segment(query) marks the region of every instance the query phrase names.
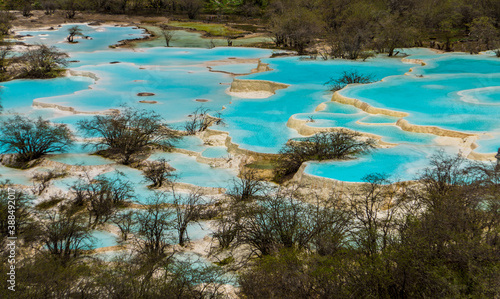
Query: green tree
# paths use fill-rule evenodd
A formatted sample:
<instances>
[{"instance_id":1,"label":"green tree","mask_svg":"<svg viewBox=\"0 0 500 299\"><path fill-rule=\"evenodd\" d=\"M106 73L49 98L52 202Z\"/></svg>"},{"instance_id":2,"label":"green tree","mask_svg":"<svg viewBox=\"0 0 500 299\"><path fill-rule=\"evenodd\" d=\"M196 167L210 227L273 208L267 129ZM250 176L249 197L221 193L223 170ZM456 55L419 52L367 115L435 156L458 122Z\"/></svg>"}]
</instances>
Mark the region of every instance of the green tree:
<instances>
[{"instance_id":1,"label":"green tree","mask_svg":"<svg viewBox=\"0 0 500 299\"><path fill-rule=\"evenodd\" d=\"M180 0L180 5L182 8L187 14L189 19L194 19L197 17L199 13L202 9L204 4L203 0Z\"/></svg>"},{"instance_id":2,"label":"green tree","mask_svg":"<svg viewBox=\"0 0 500 299\"><path fill-rule=\"evenodd\" d=\"M474 40L469 42L469 50L471 54L479 53L478 52L483 49L488 50L495 48L498 44L499 34L499 30L495 26L495 21L488 17L482 16L484 17L475 18L472 22L470 29L470 37Z\"/></svg>"},{"instance_id":3,"label":"green tree","mask_svg":"<svg viewBox=\"0 0 500 299\"><path fill-rule=\"evenodd\" d=\"M415 43L416 35L416 30L412 27L404 16L400 16L388 15L381 21L377 33L375 40L376 46L382 52L387 52L389 57L393 57L395 49L399 48L412 47Z\"/></svg>"},{"instance_id":4,"label":"green tree","mask_svg":"<svg viewBox=\"0 0 500 299\"><path fill-rule=\"evenodd\" d=\"M13 18L13 15L8 11L0 10L0 41L3 41L4 36L7 36L12 26L11 22Z\"/></svg>"},{"instance_id":5,"label":"green tree","mask_svg":"<svg viewBox=\"0 0 500 299\"><path fill-rule=\"evenodd\" d=\"M73 19L76 15L77 12L83 8L84 2L80 0L59 0L59 4L61 8L61 9L65 11L65 17L69 19Z\"/></svg>"},{"instance_id":6,"label":"green tree","mask_svg":"<svg viewBox=\"0 0 500 299\"><path fill-rule=\"evenodd\" d=\"M300 55L305 54L307 48L322 31L322 24L321 19L317 18L316 12L314 12L306 8L298 7L290 7L283 12L272 17L271 22L271 31L273 35L273 39L277 47L284 46L296 49Z\"/></svg>"}]
</instances>

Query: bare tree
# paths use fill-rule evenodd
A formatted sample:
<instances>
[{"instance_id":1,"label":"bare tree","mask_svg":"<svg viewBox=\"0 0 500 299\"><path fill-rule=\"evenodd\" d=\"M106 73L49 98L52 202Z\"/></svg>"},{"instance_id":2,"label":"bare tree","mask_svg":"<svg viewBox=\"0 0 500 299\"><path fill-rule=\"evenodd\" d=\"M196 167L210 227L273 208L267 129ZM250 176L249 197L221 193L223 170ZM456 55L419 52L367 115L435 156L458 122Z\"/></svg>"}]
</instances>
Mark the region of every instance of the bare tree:
<instances>
[{"instance_id":1,"label":"bare tree","mask_svg":"<svg viewBox=\"0 0 500 299\"><path fill-rule=\"evenodd\" d=\"M391 185L384 175L376 173L367 176L363 179L366 183L350 195L349 200L349 208L355 220L352 226L351 232L354 241L360 249L368 256L374 255L385 249L390 243L390 238L394 234L396 227L395 215L398 213L398 205L404 194L398 194L394 185Z\"/></svg>"},{"instance_id":2,"label":"bare tree","mask_svg":"<svg viewBox=\"0 0 500 299\"><path fill-rule=\"evenodd\" d=\"M173 146L171 141L177 139L177 134L172 130L168 126L163 120L160 115L152 111L142 110L135 110L131 108L125 108L123 111L104 116L99 115L90 120L83 120L78 123L78 127L87 136L101 138L95 143L89 142L88 145L93 144L98 149L106 150L112 154L117 154L123 158L122 163L127 164L131 163L133 155L141 151L146 150L151 147L157 147L166 150L170 150Z\"/></svg>"},{"instance_id":3,"label":"bare tree","mask_svg":"<svg viewBox=\"0 0 500 299\"><path fill-rule=\"evenodd\" d=\"M137 225L137 212L133 210L127 210L129 211L120 212L116 213L111 219L112 222L119 227L121 234L121 238L123 241L127 241L128 235L129 234L133 231L134 226Z\"/></svg>"},{"instance_id":4,"label":"bare tree","mask_svg":"<svg viewBox=\"0 0 500 299\"><path fill-rule=\"evenodd\" d=\"M31 203L33 199L32 197L27 195L27 193L18 188L14 188L14 187L9 180L0 182L0 241L5 239L9 236L8 233L13 226L16 236L22 236L28 229L29 224L32 220L32 216ZM15 210L12 209L12 203L15 202ZM3 250L4 246L0 251Z\"/></svg>"},{"instance_id":5,"label":"bare tree","mask_svg":"<svg viewBox=\"0 0 500 299\"><path fill-rule=\"evenodd\" d=\"M260 195L262 195L266 188L266 184L263 180L259 178L256 170L254 169L246 168L240 171L239 178L233 179L232 185L227 193L230 196L237 201L246 201L251 200L255 198Z\"/></svg>"},{"instance_id":6,"label":"bare tree","mask_svg":"<svg viewBox=\"0 0 500 299\"><path fill-rule=\"evenodd\" d=\"M21 0L20 3L22 10L22 15L25 17L29 17L33 14L31 12L33 8L32 6L33 4L33 0Z\"/></svg>"},{"instance_id":7,"label":"bare tree","mask_svg":"<svg viewBox=\"0 0 500 299\"><path fill-rule=\"evenodd\" d=\"M346 215L337 204L325 203L318 200L313 204L304 203L294 189L276 188L259 199L258 203L249 204L239 208L239 215L233 218L237 221L236 238L231 246L235 247L243 245L249 246L254 254L261 256L273 254L283 248L312 250L316 248L324 251L327 246L332 246L332 251L342 246L342 236L346 231L349 223Z\"/></svg>"},{"instance_id":8,"label":"bare tree","mask_svg":"<svg viewBox=\"0 0 500 299\"><path fill-rule=\"evenodd\" d=\"M175 214L176 218L174 226L177 232L178 236L178 241L179 245L184 246L186 242L189 242L189 237L187 231L188 226L193 223L197 223L200 218L200 213L203 207L204 199L201 190L191 191L188 195L174 193Z\"/></svg>"},{"instance_id":9,"label":"bare tree","mask_svg":"<svg viewBox=\"0 0 500 299\"><path fill-rule=\"evenodd\" d=\"M334 132L319 133L310 137L304 138L297 140L290 141L281 149L276 161L276 166L275 170L276 178L281 179L288 175L295 173L299 169L303 162L316 160L318 161L334 159L351 159L358 155L367 153L375 149L376 141L371 138L362 138L361 134L357 132L342 129Z\"/></svg>"},{"instance_id":10,"label":"bare tree","mask_svg":"<svg viewBox=\"0 0 500 299\"><path fill-rule=\"evenodd\" d=\"M50 169L50 170L42 172L38 172L34 173L32 178L33 182L39 184L35 186L35 188L36 192L37 192L39 196L49 185L51 180L58 178L63 177L67 175L67 172L63 169Z\"/></svg>"},{"instance_id":11,"label":"bare tree","mask_svg":"<svg viewBox=\"0 0 500 299\"><path fill-rule=\"evenodd\" d=\"M180 4L182 8L187 14L189 19L195 19L198 15L200 11L203 7L203 1L201 0L180 0Z\"/></svg>"},{"instance_id":12,"label":"bare tree","mask_svg":"<svg viewBox=\"0 0 500 299\"><path fill-rule=\"evenodd\" d=\"M399 17L392 15L388 15L381 20L380 25L377 31L377 35L375 39L375 44L379 50L379 51L388 53L388 56L391 57L399 53L394 51L397 49L414 46L417 35L416 31L404 17Z\"/></svg>"},{"instance_id":13,"label":"bare tree","mask_svg":"<svg viewBox=\"0 0 500 299\"><path fill-rule=\"evenodd\" d=\"M222 117L220 112L216 112L214 116L209 115L210 109L202 107L198 107L196 110L189 115L189 119L184 126L185 131L190 135L194 135L198 132L202 132L206 130L213 125L224 125L224 121Z\"/></svg>"},{"instance_id":14,"label":"bare tree","mask_svg":"<svg viewBox=\"0 0 500 299\"><path fill-rule=\"evenodd\" d=\"M175 31L170 28L167 24L161 24L159 27L161 31L162 36L165 38L166 46L169 47L170 47L170 43L173 38L175 34Z\"/></svg>"},{"instance_id":15,"label":"bare tree","mask_svg":"<svg viewBox=\"0 0 500 299\"><path fill-rule=\"evenodd\" d=\"M212 236L218 241L217 248L221 250L229 249L235 240L238 233L239 213L235 213L235 206L231 206L232 211L228 212L221 209L219 212L219 216L215 220L215 224L216 228Z\"/></svg>"},{"instance_id":16,"label":"bare tree","mask_svg":"<svg viewBox=\"0 0 500 299\"><path fill-rule=\"evenodd\" d=\"M125 177L122 173L118 172L111 179L101 175L94 179L91 179L87 173L85 178L71 187L75 194L74 204L75 206L84 205L89 213L89 226L95 227L97 225L105 223L113 217L117 211L117 208L122 207L126 201L132 199L134 196L134 187Z\"/></svg>"},{"instance_id":17,"label":"bare tree","mask_svg":"<svg viewBox=\"0 0 500 299\"><path fill-rule=\"evenodd\" d=\"M154 197L149 198L147 203L142 211L136 215L138 224L136 229L134 229L134 235L138 236L137 243L137 248L140 254L151 257L155 259L166 257L166 251L171 245L173 238L171 231L174 225L173 220L172 222L173 211L166 206L167 200L167 193L156 193Z\"/></svg>"},{"instance_id":18,"label":"bare tree","mask_svg":"<svg viewBox=\"0 0 500 299\"><path fill-rule=\"evenodd\" d=\"M172 173L174 169L168 164L164 158L154 161L147 161L145 167L143 171L145 179L152 183L151 188L157 188L161 187L166 183L170 183L171 180L175 175Z\"/></svg>"},{"instance_id":19,"label":"bare tree","mask_svg":"<svg viewBox=\"0 0 500 299\"><path fill-rule=\"evenodd\" d=\"M89 249L92 240L89 228L82 224L80 216L66 211L49 211L44 213L40 216L42 220L40 221L37 235L39 239L47 248L51 254L60 258L64 261L66 261L73 257L77 257L82 250Z\"/></svg>"},{"instance_id":20,"label":"bare tree","mask_svg":"<svg viewBox=\"0 0 500 299\"><path fill-rule=\"evenodd\" d=\"M280 47L282 46L296 49L300 55L305 54L307 48L314 40L315 36L321 33L322 27L319 19L315 16L313 12L308 9L299 6L293 5L280 12L276 13L271 20L271 29L276 46Z\"/></svg>"},{"instance_id":21,"label":"bare tree","mask_svg":"<svg viewBox=\"0 0 500 299\"><path fill-rule=\"evenodd\" d=\"M42 8L45 10L45 14L47 15L51 15L55 13L57 6L55 0L44 0L46 1L42 1L41 4Z\"/></svg>"},{"instance_id":22,"label":"bare tree","mask_svg":"<svg viewBox=\"0 0 500 299\"><path fill-rule=\"evenodd\" d=\"M347 71L343 71L341 76L337 78L332 78L324 84L329 86L330 91L337 91L342 89L349 84L365 84L373 82L373 75L369 74L367 75L361 74L356 70L351 70Z\"/></svg>"},{"instance_id":23,"label":"bare tree","mask_svg":"<svg viewBox=\"0 0 500 299\"><path fill-rule=\"evenodd\" d=\"M4 81L9 79L11 76L11 74L9 74L9 69L8 69L11 63L12 46L4 46L0 48L0 81Z\"/></svg>"},{"instance_id":24,"label":"bare tree","mask_svg":"<svg viewBox=\"0 0 500 299\"><path fill-rule=\"evenodd\" d=\"M456 190L457 187L464 186L471 182L472 178L471 178L467 169L466 159L459 155L453 156L448 156L442 150L430 158L430 167L426 168L419 174L418 178L423 187L423 189L427 195L427 198L437 198L448 195ZM426 204L432 205L432 200Z\"/></svg>"},{"instance_id":25,"label":"bare tree","mask_svg":"<svg viewBox=\"0 0 500 299\"><path fill-rule=\"evenodd\" d=\"M0 144L5 146L7 152L12 152L17 153L18 160L22 162L30 161L39 158L45 154L53 152L59 152L67 150L69 146L73 143L73 136L69 128L63 124L51 124L48 120L43 120L40 116L36 121L26 117L17 116L1 122L0 131Z\"/></svg>"}]
</instances>

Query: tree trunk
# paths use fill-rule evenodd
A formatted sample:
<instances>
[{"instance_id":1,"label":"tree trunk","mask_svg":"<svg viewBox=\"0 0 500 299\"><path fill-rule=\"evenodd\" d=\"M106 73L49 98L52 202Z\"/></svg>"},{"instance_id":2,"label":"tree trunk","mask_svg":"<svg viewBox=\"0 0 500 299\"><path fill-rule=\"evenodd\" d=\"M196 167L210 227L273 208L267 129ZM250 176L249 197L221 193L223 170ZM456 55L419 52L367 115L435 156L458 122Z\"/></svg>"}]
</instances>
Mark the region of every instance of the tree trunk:
<instances>
[{"instance_id":1,"label":"tree trunk","mask_svg":"<svg viewBox=\"0 0 500 299\"><path fill-rule=\"evenodd\" d=\"M179 244L180 246L184 246L185 242L185 238L184 237L186 230L186 226L184 225L180 227L179 232Z\"/></svg>"}]
</instances>

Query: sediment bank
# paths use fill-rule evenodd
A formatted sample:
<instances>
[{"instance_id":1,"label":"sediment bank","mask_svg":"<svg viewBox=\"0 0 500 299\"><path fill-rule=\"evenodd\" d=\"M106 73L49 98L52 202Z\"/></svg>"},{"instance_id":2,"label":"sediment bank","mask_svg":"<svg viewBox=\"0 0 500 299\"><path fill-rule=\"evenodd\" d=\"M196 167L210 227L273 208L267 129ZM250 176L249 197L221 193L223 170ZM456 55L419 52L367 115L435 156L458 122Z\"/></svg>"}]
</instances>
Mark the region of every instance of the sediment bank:
<instances>
[{"instance_id":1,"label":"sediment bank","mask_svg":"<svg viewBox=\"0 0 500 299\"><path fill-rule=\"evenodd\" d=\"M261 80L239 79L234 79L230 87L227 91L228 94L242 98L266 98L271 96L275 94L277 90L288 88L291 85L270 81Z\"/></svg>"},{"instance_id":2,"label":"sediment bank","mask_svg":"<svg viewBox=\"0 0 500 299\"><path fill-rule=\"evenodd\" d=\"M343 104L351 105L368 113L373 114L381 114L389 116L402 118L410 115L409 113L396 111L374 107L365 102L361 101L357 99L346 97L342 95L337 91L332 96L331 101Z\"/></svg>"},{"instance_id":3,"label":"sediment bank","mask_svg":"<svg viewBox=\"0 0 500 299\"><path fill-rule=\"evenodd\" d=\"M427 126L415 125L411 124L406 120L401 118L396 122L396 126L400 127L402 130L410 132L431 134L438 136L458 138L465 138L473 136L477 136L475 134L471 134L454 131L440 128L436 126Z\"/></svg>"}]
</instances>

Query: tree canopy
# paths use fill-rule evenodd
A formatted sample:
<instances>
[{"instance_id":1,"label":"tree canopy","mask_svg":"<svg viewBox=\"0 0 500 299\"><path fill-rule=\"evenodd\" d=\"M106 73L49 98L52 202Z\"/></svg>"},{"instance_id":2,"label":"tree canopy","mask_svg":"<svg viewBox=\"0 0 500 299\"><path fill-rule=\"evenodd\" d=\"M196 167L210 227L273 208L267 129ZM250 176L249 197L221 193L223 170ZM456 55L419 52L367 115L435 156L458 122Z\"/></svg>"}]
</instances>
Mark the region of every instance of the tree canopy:
<instances>
[{"instance_id":1,"label":"tree canopy","mask_svg":"<svg viewBox=\"0 0 500 299\"><path fill-rule=\"evenodd\" d=\"M0 129L0 143L4 148L4 152L16 153L19 161L25 162L39 158L45 154L55 152L62 152L68 149L73 143L73 135L68 127L63 124L53 124L45 120L40 117L34 120L30 118L21 116L16 116L1 122Z\"/></svg>"},{"instance_id":2,"label":"tree canopy","mask_svg":"<svg viewBox=\"0 0 500 299\"><path fill-rule=\"evenodd\" d=\"M103 149L108 151L112 154L117 154L121 156L123 164L129 164L134 154L149 149L146 147L155 147L168 150L173 147L172 141L178 137L169 127L160 115L152 111L144 110L138 110L130 108L125 108L120 111L107 115L98 115L89 120L83 120L78 122L79 130L83 132L87 137L98 138L97 142L93 140L87 144L95 146L98 149Z\"/></svg>"},{"instance_id":3,"label":"tree canopy","mask_svg":"<svg viewBox=\"0 0 500 299\"><path fill-rule=\"evenodd\" d=\"M298 140L290 140L280 151L276 161L276 175L278 179L294 173L299 169L303 162L316 160L317 161L337 159L349 159L359 155L364 154L374 149L376 144L375 139L363 137L360 133L348 130L342 129L334 132L321 132L310 137L302 138Z\"/></svg>"}]
</instances>

